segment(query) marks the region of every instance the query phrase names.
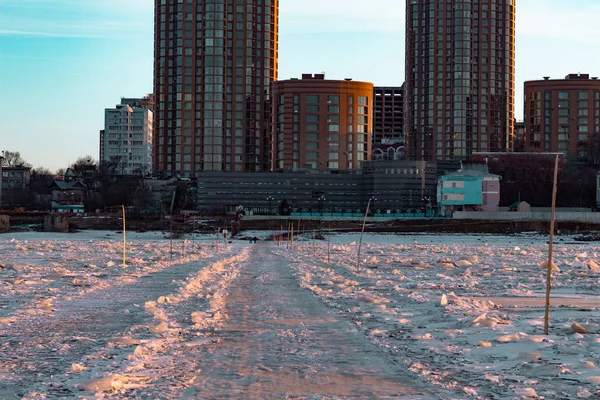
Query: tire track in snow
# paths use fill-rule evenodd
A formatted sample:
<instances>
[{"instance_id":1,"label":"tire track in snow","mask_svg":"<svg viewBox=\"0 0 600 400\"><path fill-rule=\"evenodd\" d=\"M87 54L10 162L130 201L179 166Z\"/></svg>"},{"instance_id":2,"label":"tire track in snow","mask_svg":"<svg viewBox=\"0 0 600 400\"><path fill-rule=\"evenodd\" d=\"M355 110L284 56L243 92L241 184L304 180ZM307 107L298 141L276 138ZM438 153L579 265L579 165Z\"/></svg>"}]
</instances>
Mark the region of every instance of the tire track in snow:
<instances>
[{"instance_id":1,"label":"tire track in snow","mask_svg":"<svg viewBox=\"0 0 600 400\"><path fill-rule=\"evenodd\" d=\"M203 370L192 385L183 394L184 398L300 398L311 399L390 398L417 399L426 392L408 379L404 368L391 362L374 346L362 337L352 325L343 320L309 293L298 286L284 257L274 251L271 244L250 245L252 250L249 261L240 272L240 277L233 283L226 304L229 317L223 330L216 332L219 342L208 346L211 357L205 357L199 365Z\"/></svg>"},{"instance_id":2,"label":"tire track in snow","mask_svg":"<svg viewBox=\"0 0 600 400\"><path fill-rule=\"evenodd\" d=\"M98 369L111 365L119 365L132 350L131 345L154 336L148 329L149 315L139 307L151 299L157 299L160 294L176 290L178 286L174 279L182 281L191 274L196 274L231 253L232 245L225 250L205 259L194 257L177 259L148 269L151 273L122 279L115 275L108 286L81 291L76 295L57 298L52 310L44 314L24 315L14 319L10 325L0 325L0 377L4 383L0 387L0 398L20 398L30 393L50 394L54 396L74 396L73 384L85 380ZM202 252L202 257L206 257L207 253Z\"/></svg>"},{"instance_id":3,"label":"tire track in snow","mask_svg":"<svg viewBox=\"0 0 600 400\"><path fill-rule=\"evenodd\" d=\"M103 396L122 396L126 394L128 398L168 397L172 396L176 397L195 380L198 372L198 362L205 352L204 345L215 341L211 338L214 331L219 329L228 319L224 304L228 288L238 276L240 268L248 260L248 250L243 248L240 254L213 262L198 272L176 283L178 287L173 292L159 296L156 300L147 301L144 306L145 311L151 315L152 321L148 329L156 338L140 341L135 350L122 361L120 365L111 365L111 371L107 376L106 371L95 371L95 379L83 383L78 386L89 390L105 392Z\"/></svg>"}]
</instances>

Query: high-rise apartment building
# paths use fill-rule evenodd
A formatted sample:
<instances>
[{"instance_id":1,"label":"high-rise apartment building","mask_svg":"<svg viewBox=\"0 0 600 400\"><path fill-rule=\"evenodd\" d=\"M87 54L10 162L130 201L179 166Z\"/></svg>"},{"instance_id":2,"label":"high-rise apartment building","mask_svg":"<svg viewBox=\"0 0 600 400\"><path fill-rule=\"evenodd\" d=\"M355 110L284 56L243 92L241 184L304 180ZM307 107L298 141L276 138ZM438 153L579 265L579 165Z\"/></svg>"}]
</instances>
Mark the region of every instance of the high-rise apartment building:
<instances>
[{"instance_id":1,"label":"high-rise apartment building","mask_svg":"<svg viewBox=\"0 0 600 400\"><path fill-rule=\"evenodd\" d=\"M595 136L600 135L600 80L587 74L569 74L563 79L551 79L546 76L543 80L527 81L524 85L525 152L560 152L574 160L583 161L590 159L597 159L599 155L598 140Z\"/></svg>"},{"instance_id":2,"label":"high-rise apartment building","mask_svg":"<svg viewBox=\"0 0 600 400\"><path fill-rule=\"evenodd\" d=\"M478 151L511 151L513 147L515 39L515 0L406 0L405 132L407 143L407 158L421 160L444 159L463 159Z\"/></svg>"},{"instance_id":3,"label":"high-rise apartment building","mask_svg":"<svg viewBox=\"0 0 600 400\"><path fill-rule=\"evenodd\" d=\"M273 145L274 169L296 169L300 168L323 169L358 169L363 161L371 160L371 151L373 112L373 84L369 82L361 82L349 80L326 80L324 74L303 74L301 79L282 80L273 83L273 114L274 141Z\"/></svg>"},{"instance_id":4,"label":"high-rise apartment building","mask_svg":"<svg viewBox=\"0 0 600 400\"><path fill-rule=\"evenodd\" d=\"M373 144L380 144L397 143L404 140L404 120L403 116L404 110L404 87L380 87L374 87L373 124Z\"/></svg>"},{"instance_id":5,"label":"high-rise apartment building","mask_svg":"<svg viewBox=\"0 0 600 400\"><path fill-rule=\"evenodd\" d=\"M100 162L116 162L116 173L123 175L139 175L152 172L153 130L153 112L146 108L133 108L126 104L120 104L113 108L105 109L105 129L100 131Z\"/></svg>"},{"instance_id":6,"label":"high-rise apartment building","mask_svg":"<svg viewBox=\"0 0 600 400\"><path fill-rule=\"evenodd\" d=\"M155 0L155 54L154 77L155 111L155 166L158 170L192 177L196 171L268 171L270 167L271 132L270 125L270 85L277 78L278 36L278 0L181 0L177 1Z\"/></svg>"}]
</instances>

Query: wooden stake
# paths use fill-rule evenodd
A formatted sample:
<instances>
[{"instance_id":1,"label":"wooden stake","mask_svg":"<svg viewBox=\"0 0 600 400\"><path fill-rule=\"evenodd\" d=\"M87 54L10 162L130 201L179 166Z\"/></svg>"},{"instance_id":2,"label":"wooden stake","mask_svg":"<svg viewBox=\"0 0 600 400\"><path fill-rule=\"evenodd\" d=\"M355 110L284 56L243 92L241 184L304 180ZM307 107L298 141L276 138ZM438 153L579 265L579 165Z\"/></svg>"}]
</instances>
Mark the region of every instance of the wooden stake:
<instances>
[{"instance_id":1,"label":"wooden stake","mask_svg":"<svg viewBox=\"0 0 600 400\"><path fill-rule=\"evenodd\" d=\"M185 242L186 224L186 215L184 212L184 216L183 233L184 234L182 244L182 251L184 257L185 255Z\"/></svg>"},{"instance_id":2,"label":"wooden stake","mask_svg":"<svg viewBox=\"0 0 600 400\"><path fill-rule=\"evenodd\" d=\"M359 242L357 258L357 270L360 266L360 257L362 242L365 227L366 223L366 219L370 209L370 205L371 199L369 199L363 222L360 239Z\"/></svg>"},{"instance_id":3,"label":"wooden stake","mask_svg":"<svg viewBox=\"0 0 600 400\"><path fill-rule=\"evenodd\" d=\"M331 231L331 227L329 224L328 235L328 263L330 263L330 239Z\"/></svg>"},{"instance_id":4,"label":"wooden stake","mask_svg":"<svg viewBox=\"0 0 600 400\"><path fill-rule=\"evenodd\" d=\"M126 268L126 217L124 205L122 205L123 226L123 268Z\"/></svg>"},{"instance_id":5,"label":"wooden stake","mask_svg":"<svg viewBox=\"0 0 600 400\"><path fill-rule=\"evenodd\" d=\"M552 197L551 219L550 224L549 249L548 257L547 274L546 304L545 310L544 329L545 335L549 335L549 317L550 299L551 285L553 244L554 236L555 214L557 187L558 166L559 160L559 155L557 154L555 158L555 164Z\"/></svg>"},{"instance_id":6,"label":"wooden stake","mask_svg":"<svg viewBox=\"0 0 600 400\"><path fill-rule=\"evenodd\" d=\"M173 256L173 215L171 215L170 222L170 258L174 257Z\"/></svg>"}]
</instances>

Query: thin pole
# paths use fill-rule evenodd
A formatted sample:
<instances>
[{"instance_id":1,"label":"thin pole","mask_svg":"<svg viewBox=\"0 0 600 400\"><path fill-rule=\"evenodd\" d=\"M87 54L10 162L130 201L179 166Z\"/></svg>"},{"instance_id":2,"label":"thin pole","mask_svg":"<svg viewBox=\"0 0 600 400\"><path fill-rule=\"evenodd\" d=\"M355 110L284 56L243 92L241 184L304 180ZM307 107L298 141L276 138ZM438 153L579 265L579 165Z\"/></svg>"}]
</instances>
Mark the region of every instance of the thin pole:
<instances>
[{"instance_id":1,"label":"thin pole","mask_svg":"<svg viewBox=\"0 0 600 400\"><path fill-rule=\"evenodd\" d=\"M550 227L549 246L547 273L546 305L545 310L544 329L545 335L549 335L549 316L550 300L551 284L552 264L553 242L554 236L555 214L557 187L558 166L559 160L559 155L557 154L555 158L555 164L552 197L552 203Z\"/></svg>"},{"instance_id":2,"label":"thin pole","mask_svg":"<svg viewBox=\"0 0 600 400\"><path fill-rule=\"evenodd\" d=\"M123 268L127 267L126 266L126 217L124 205L122 205L123 226Z\"/></svg>"},{"instance_id":3,"label":"thin pole","mask_svg":"<svg viewBox=\"0 0 600 400\"><path fill-rule=\"evenodd\" d=\"M170 256L172 259L173 255L173 215L171 215L170 222Z\"/></svg>"},{"instance_id":4,"label":"thin pole","mask_svg":"<svg viewBox=\"0 0 600 400\"><path fill-rule=\"evenodd\" d=\"M330 239L331 231L331 227L329 224L328 235L328 263L330 263Z\"/></svg>"},{"instance_id":5,"label":"thin pole","mask_svg":"<svg viewBox=\"0 0 600 400\"><path fill-rule=\"evenodd\" d=\"M291 245L290 249L293 250L294 248L294 225L292 221L291 226Z\"/></svg>"},{"instance_id":6,"label":"thin pole","mask_svg":"<svg viewBox=\"0 0 600 400\"><path fill-rule=\"evenodd\" d=\"M182 248L183 256L185 256L185 241L186 223L186 215L184 212L184 221L183 230L184 234L182 244Z\"/></svg>"},{"instance_id":7,"label":"thin pole","mask_svg":"<svg viewBox=\"0 0 600 400\"><path fill-rule=\"evenodd\" d=\"M313 229L313 249L316 250L316 231L317 230Z\"/></svg>"},{"instance_id":8,"label":"thin pole","mask_svg":"<svg viewBox=\"0 0 600 400\"><path fill-rule=\"evenodd\" d=\"M299 217L298 222L297 229L296 231L298 236L300 236L300 224L301 220ZM303 245L300 242L299 246Z\"/></svg>"},{"instance_id":9,"label":"thin pole","mask_svg":"<svg viewBox=\"0 0 600 400\"><path fill-rule=\"evenodd\" d=\"M362 242L365 227L366 223L366 219L370 209L371 198L370 200L369 198L367 208L365 213L362 227L357 256L357 270L360 266L360 257Z\"/></svg>"}]
</instances>

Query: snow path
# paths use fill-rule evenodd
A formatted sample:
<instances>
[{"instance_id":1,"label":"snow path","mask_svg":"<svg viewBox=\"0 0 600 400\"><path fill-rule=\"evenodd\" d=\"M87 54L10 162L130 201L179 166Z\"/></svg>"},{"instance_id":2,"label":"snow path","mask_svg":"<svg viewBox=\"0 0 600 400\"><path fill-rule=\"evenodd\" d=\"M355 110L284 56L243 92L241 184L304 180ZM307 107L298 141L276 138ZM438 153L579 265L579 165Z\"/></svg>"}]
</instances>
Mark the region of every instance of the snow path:
<instances>
[{"instance_id":1,"label":"snow path","mask_svg":"<svg viewBox=\"0 0 600 400\"><path fill-rule=\"evenodd\" d=\"M196 273L208 270L213 266L224 264L229 252L222 249L214 252L214 256L196 259L189 257L160 264L140 274L124 268L120 276L113 276L110 283L97 287L92 287L67 296L56 296L46 309L24 316L29 310L20 308L13 312L11 325L0 325L0 399L18 398L71 397L79 395L78 385L108 368L114 370L133 350L132 346L149 341L162 332L156 328L156 315L144 308L144 303L155 301L172 292L184 297L191 292L189 277Z\"/></svg>"},{"instance_id":2,"label":"snow path","mask_svg":"<svg viewBox=\"0 0 600 400\"><path fill-rule=\"evenodd\" d=\"M203 370L186 391L184 395L198 398L389 398L394 397L417 398L425 392L417 387L413 377L409 377L406 367L396 362L369 342L354 326L343 319L309 292L298 285L290 269L268 243L251 246L250 261L242 266L239 279L230 287L230 294L225 303L229 318L222 330L216 332L217 344L207 346L207 354L198 366Z\"/></svg>"}]
</instances>

